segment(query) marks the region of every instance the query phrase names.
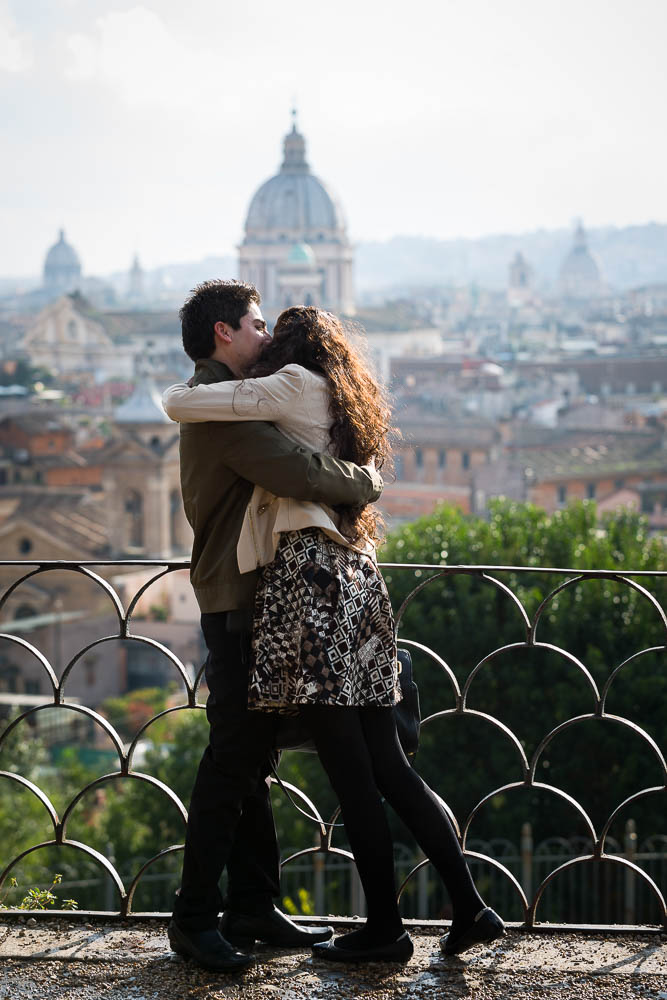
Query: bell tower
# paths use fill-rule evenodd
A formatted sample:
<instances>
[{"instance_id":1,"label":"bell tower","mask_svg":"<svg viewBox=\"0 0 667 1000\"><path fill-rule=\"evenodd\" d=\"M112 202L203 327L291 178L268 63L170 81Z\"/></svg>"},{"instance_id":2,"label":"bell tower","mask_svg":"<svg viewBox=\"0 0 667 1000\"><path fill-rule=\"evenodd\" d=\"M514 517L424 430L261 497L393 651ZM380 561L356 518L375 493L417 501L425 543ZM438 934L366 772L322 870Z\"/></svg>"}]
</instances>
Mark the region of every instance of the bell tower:
<instances>
[{"instance_id":1,"label":"bell tower","mask_svg":"<svg viewBox=\"0 0 667 1000\"><path fill-rule=\"evenodd\" d=\"M115 410L114 419L117 434L109 447L105 460L104 488L109 499L110 537L117 553L153 558L166 558L190 553L191 530L185 518L180 490L178 444L178 425L169 419L162 408L159 394L150 376L143 375L139 380L131 396Z\"/></svg>"}]
</instances>

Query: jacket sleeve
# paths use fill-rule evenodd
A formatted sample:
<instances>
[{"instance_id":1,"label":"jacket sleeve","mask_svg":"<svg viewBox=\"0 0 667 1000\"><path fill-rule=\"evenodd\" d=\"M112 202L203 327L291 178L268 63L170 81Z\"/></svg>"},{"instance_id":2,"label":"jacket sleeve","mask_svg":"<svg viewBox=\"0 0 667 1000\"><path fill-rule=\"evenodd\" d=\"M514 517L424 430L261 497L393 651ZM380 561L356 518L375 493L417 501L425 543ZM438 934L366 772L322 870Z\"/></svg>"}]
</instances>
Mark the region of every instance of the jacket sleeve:
<instances>
[{"instance_id":1,"label":"jacket sleeve","mask_svg":"<svg viewBox=\"0 0 667 1000\"><path fill-rule=\"evenodd\" d=\"M278 421L290 412L303 395L305 382L303 369L294 365L282 369L266 377L198 384L192 387L184 383L171 386L163 393L163 406L170 419L184 423L218 421L237 421L241 420Z\"/></svg>"},{"instance_id":2,"label":"jacket sleeve","mask_svg":"<svg viewBox=\"0 0 667 1000\"><path fill-rule=\"evenodd\" d=\"M225 432L216 436L217 457L241 477L269 491L277 496L324 503L332 506L340 504L362 505L377 500L383 489L383 479L373 466L360 467L353 463L337 459L325 453L313 453L289 440L274 425L263 422L238 422L224 427Z\"/></svg>"}]
</instances>

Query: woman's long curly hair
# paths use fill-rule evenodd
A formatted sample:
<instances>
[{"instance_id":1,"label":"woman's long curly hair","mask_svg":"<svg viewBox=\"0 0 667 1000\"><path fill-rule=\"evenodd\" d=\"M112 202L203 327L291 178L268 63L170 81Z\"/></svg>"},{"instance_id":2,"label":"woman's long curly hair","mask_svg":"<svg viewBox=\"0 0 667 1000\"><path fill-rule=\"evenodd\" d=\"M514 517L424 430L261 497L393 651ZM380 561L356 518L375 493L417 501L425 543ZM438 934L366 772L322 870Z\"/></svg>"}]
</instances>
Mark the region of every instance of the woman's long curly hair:
<instances>
[{"instance_id":1,"label":"woman's long curly hair","mask_svg":"<svg viewBox=\"0 0 667 1000\"><path fill-rule=\"evenodd\" d=\"M372 376L360 351L351 344L340 320L331 313L308 306L294 306L283 311L276 321L272 340L262 351L259 358L245 374L252 377L262 377L273 373L288 364L298 364L325 377L330 390L330 450L335 457L363 465L373 461L378 470L391 462L389 439L391 412L382 387ZM372 505L357 507L345 505L336 508L342 518L341 529L353 542L365 538L378 542L382 536L383 519Z\"/></svg>"}]
</instances>

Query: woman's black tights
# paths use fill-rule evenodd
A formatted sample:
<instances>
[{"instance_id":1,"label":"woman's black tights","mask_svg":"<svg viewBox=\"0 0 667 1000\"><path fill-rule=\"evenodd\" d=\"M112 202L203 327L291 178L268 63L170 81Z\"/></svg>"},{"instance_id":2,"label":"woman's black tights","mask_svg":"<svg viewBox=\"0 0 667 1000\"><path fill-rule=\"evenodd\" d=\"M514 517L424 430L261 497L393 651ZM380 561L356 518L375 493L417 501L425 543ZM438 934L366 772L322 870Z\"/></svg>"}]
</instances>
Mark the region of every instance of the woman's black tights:
<instances>
[{"instance_id":1,"label":"woman's black tights","mask_svg":"<svg viewBox=\"0 0 667 1000\"><path fill-rule=\"evenodd\" d=\"M374 707L311 706L301 706L314 734L318 754L340 803L343 819L367 901L367 922L363 931L349 936L351 947L362 947L395 939L402 927L397 905L392 838L381 798L385 798L408 828L445 883L453 906L453 928L470 923L484 904L475 887L452 825L439 800L409 764L399 742L392 708Z\"/></svg>"}]
</instances>

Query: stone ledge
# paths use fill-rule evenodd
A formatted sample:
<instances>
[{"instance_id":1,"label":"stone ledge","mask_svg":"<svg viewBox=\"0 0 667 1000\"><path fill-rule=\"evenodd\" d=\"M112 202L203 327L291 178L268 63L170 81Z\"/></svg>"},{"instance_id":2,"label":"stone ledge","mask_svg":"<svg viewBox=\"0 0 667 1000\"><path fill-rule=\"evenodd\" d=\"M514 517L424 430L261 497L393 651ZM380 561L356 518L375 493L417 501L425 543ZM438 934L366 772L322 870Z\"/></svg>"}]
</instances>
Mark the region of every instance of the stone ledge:
<instances>
[{"instance_id":1,"label":"stone ledge","mask_svg":"<svg viewBox=\"0 0 667 1000\"><path fill-rule=\"evenodd\" d=\"M304 952L257 946L257 966L239 978L204 971L170 953L164 924L102 922L72 923L44 919L29 927L13 920L0 923L0 1000L145 1000L237 1000L430 1000L450 998L469 1000L529 1000L553 996L563 1000L667 1000L667 939L656 935L628 934L610 936L572 933L538 934L512 931L495 947L477 947L461 958L446 959L440 954L437 934L414 932L415 956L406 966L372 965L355 968L332 967Z\"/></svg>"}]
</instances>

